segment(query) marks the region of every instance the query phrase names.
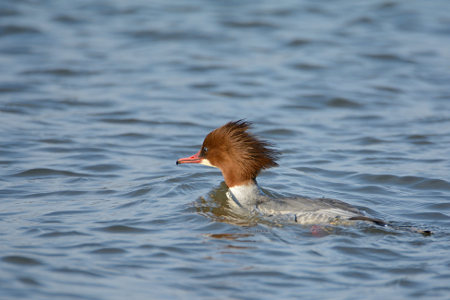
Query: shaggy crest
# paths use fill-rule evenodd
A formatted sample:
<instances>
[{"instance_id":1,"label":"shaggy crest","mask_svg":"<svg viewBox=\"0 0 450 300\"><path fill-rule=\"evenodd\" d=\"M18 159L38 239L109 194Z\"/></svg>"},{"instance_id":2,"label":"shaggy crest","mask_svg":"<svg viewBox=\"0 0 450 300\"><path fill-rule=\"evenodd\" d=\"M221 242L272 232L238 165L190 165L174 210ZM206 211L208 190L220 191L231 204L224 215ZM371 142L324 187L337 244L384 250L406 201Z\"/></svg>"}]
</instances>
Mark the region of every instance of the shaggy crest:
<instances>
[{"instance_id":1,"label":"shaggy crest","mask_svg":"<svg viewBox=\"0 0 450 300\"><path fill-rule=\"evenodd\" d=\"M279 165L276 162L280 152L270 148L272 145L265 141L260 140L247 131L250 127L252 123L242 120L237 121L230 122L216 129L208 134L204 140L201 152L201 156L206 158L214 165L221 169L227 184L230 187L243 181L255 180L260 170Z\"/></svg>"}]
</instances>

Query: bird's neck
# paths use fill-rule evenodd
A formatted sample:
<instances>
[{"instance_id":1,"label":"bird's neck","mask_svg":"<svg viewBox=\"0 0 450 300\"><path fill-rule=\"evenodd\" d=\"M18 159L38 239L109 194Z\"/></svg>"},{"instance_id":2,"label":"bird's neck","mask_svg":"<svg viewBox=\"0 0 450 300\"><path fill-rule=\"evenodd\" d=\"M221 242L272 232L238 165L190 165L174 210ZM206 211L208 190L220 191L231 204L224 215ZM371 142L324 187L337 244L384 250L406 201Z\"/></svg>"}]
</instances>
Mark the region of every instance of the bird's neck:
<instances>
[{"instance_id":1,"label":"bird's neck","mask_svg":"<svg viewBox=\"0 0 450 300\"><path fill-rule=\"evenodd\" d=\"M248 209L255 206L260 198L265 195L261 189L256 182L253 180L245 184L232 186L227 193L227 195L232 205Z\"/></svg>"}]
</instances>

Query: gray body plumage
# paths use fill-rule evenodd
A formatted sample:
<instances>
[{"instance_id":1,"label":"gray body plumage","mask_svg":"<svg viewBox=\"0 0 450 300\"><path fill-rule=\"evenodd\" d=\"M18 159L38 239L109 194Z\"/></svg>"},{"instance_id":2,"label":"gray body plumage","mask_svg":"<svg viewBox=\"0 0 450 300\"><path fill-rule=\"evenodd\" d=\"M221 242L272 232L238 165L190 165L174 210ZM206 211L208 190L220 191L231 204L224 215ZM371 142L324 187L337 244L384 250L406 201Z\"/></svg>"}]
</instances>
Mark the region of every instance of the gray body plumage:
<instances>
[{"instance_id":1,"label":"gray body plumage","mask_svg":"<svg viewBox=\"0 0 450 300\"><path fill-rule=\"evenodd\" d=\"M264 216L279 218L289 222L307 225L314 224L336 224L353 223L357 220L371 221L365 219L364 215L356 208L344 202L338 200L323 198L314 199L301 197L289 198L281 198L279 199L270 197L264 194L258 186L255 184L242 186L232 187L227 194L230 201L231 205L242 210L258 213Z\"/></svg>"}]
</instances>

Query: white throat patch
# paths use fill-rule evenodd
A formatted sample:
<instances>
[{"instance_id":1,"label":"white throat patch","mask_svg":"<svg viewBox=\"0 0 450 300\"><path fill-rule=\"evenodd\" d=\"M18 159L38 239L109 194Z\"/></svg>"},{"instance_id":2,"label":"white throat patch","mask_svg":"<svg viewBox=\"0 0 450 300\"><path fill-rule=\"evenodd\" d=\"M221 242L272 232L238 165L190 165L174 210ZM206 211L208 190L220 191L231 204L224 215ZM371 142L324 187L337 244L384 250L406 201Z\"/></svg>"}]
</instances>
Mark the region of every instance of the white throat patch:
<instances>
[{"instance_id":1,"label":"white throat patch","mask_svg":"<svg viewBox=\"0 0 450 300\"><path fill-rule=\"evenodd\" d=\"M208 159L204 158L203 158L200 163L201 164L203 165L217 168L216 166L212 165Z\"/></svg>"}]
</instances>

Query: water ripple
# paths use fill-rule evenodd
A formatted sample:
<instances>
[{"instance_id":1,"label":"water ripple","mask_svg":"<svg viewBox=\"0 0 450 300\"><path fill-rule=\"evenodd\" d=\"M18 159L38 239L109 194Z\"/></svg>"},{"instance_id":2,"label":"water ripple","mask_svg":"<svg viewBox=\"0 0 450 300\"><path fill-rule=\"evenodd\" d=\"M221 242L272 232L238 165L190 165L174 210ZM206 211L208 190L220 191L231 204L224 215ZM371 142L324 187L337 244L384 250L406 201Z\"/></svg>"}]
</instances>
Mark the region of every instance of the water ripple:
<instances>
[{"instance_id":1,"label":"water ripple","mask_svg":"<svg viewBox=\"0 0 450 300\"><path fill-rule=\"evenodd\" d=\"M61 170L44 168L33 168L35 169L31 169L20 172L13 175L13 176L22 177L43 177L52 176L57 177L61 176L72 177L86 177L90 176L89 174L72 172L72 171Z\"/></svg>"},{"instance_id":2,"label":"water ripple","mask_svg":"<svg viewBox=\"0 0 450 300\"><path fill-rule=\"evenodd\" d=\"M46 216L53 216L70 215L79 214L92 213L96 211L92 210L66 210L64 211L56 211L49 213L43 215Z\"/></svg>"},{"instance_id":3,"label":"water ripple","mask_svg":"<svg viewBox=\"0 0 450 300\"><path fill-rule=\"evenodd\" d=\"M56 69L46 69L28 70L23 72L22 74L25 75L43 75L64 76L85 76L94 75L98 73L98 72L83 70L78 70L71 68L58 68Z\"/></svg>"},{"instance_id":4,"label":"water ripple","mask_svg":"<svg viewBox=\"0 0 450 300\"><path fill-rule=\"evenodd\" d=\"M135 227L123 225L114 225L110 226L97 228L95 229L98 230L110 233L142 233L149 232L150 230L142 228Z\"/></svg>"},{"instance_id":5,"label":"water ripple","mask_svg":"<svg viewBox=\"0 0 450 300\"><path fill-rule=\"evenodd\" d=\"M9 35L32 34L40 34L41 32L37 29L32 27L16 25L2 25L4 26L0 26L0 37L3 37Z\"/></svg>"},{"instance_id":6,"label":"water ripple","mask_svg":"<svg viewBox=\"0 0 450 300\"><path fill-rule=\"evenodd\" d=\"M94 250L90 253L96 254L105 255L116 254L121 254L126 253L126 250L118 248L99 248L101 249Z\"/></svg>"},{"instance_id":7,"label":"water ripple","mask_svg":"<svg viewBox=\"0 0 450 300\"><path fill-rule=\"evenodd\" d=\"M76 231L52 231L54 232L50 232L39 235L39 237L48 238L66 237L69 236L83 236L88 234Z\"/></svg>"},{"instance_id":8,"label":"water ripple","mask_svg":"<svg viewBox=\"0 0 450 300\"><path fill-rule=\"evenodd\" d=\"M54 272L72 275L72 274L76 275L94 277L104 277L104 276L98 273L93 272L80 269L71 267L65 267L61 268L57 268L52 270Z\"/></svg>"},{"instance_id":9,"label":"water ripple","mask_svg":"<svg viewBox=\"0 0 450 300\"><path fill-rule=\"evenodd\" d=\"M117 164L94 164L96 165L92 165L83 167L84 170L87 170L97 172L109 172L121 170L125 168L124 166Z\"/></svg>"},{"instance_id":10,"label":"water ripple","mask_svg":"<svg viewBox=\"0 0 450 300\"><path fill-rule=\"evenodd\" d=\"M10 256L6 256L2 257L2 261L13 264L16 264L30 266L35 266L43 264L38 260L30 257L16 255L12 255Z\"/></svg>"},{"instance_id":11,"label":"water ripple","mask_svg":"<svg viewBox=\"0 0 450 300\"><path fill-rule=\"evenodd\" d=\"M450 191L450 183L444 180L440 179L425 178L421 177L413 176L397 176L389 174L359 174L351 176L352 179L356 179L358 181L371 183L376 184L386 184L402 186L407 186L414 189L429 190L441 190Z\"/></svg>"}]
</instances>

